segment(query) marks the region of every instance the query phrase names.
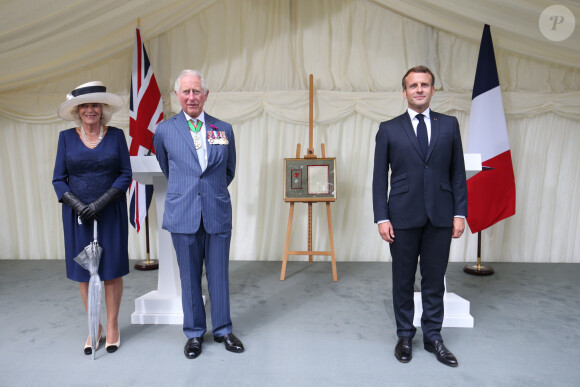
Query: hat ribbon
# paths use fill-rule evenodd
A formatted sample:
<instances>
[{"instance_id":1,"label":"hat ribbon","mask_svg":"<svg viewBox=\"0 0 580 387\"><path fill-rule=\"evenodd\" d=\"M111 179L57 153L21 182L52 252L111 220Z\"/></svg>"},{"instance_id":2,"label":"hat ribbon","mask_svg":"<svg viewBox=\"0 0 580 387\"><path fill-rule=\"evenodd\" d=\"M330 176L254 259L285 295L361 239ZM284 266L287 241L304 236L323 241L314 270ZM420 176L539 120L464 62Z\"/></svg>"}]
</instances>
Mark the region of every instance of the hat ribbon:
<instances>
[{"instance_id":1,"label":"hat ribbon","mask_svg":"<svg viewBox=\"0 0 580 387\"><path fill-rule=\"evenodd\" d=\"M72 91L71 94L75 97L86 94L102 92L106 92L106 87L102 86L89 86L87 87L79 88Z\"/></svg>"}]
</instances>

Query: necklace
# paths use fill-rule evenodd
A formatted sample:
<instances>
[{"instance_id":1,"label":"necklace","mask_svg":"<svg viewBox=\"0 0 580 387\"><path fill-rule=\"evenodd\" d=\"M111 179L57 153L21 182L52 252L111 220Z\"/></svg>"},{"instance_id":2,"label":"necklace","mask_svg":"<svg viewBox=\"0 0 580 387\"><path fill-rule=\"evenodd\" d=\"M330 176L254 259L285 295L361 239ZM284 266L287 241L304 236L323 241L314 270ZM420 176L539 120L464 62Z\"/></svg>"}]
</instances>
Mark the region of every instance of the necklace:
<instances>
[{"instance_id":1,"label":"necklace","mask_svg":"<svg viewBox=\"0 0 580 387\"><path fill-rule=\"evenodd\" d=\"M83 126L81 124L81 133L83 138L85 142L91 146L93 148L97 146L101 141L103 137L103 127L101 124L98 139L94 141L90 141L87 136Z\"/></svg>"}]
</instances>

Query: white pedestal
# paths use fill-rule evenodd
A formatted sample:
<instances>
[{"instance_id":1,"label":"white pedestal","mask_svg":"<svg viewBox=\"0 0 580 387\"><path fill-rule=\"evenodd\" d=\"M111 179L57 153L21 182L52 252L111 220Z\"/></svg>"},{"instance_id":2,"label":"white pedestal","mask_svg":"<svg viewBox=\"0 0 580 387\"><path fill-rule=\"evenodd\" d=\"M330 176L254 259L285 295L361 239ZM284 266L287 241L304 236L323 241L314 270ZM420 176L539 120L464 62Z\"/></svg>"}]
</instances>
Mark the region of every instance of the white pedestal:
<instances>
[{"instance_id":1,"label":"white pedestal","mask_svg":"<svg viewBox=\"0 0 580 387\"><path fill-rule=\"evenodd\" d=\"M181 287L177 262L173 247L170 233L162 229L162 225L167 184L167 180L161 170L155 156L131 156L131 163L134 179L143 184L153 184L157 217L159 270L158 275L158 288L140 297L135 300L135 311L131 316L131 324L183 324L183 315L181 299Z\"/></svg>"},{"instance_id":2,"label":"white pedestal","mask_svg":"<svg viewBox=\"0 0 580 387\"><path fill-rule=\"evenodd\" d=\"M470 313L470 302L453 293L445 293L444 298L444 316L443 327L450 327L473 328L474 324L474 320ZM413 324L417 327L421 326L422 305L421 300L421 292L415 292L414 294L415 312Z\"/></svg>"},{"instance_id":3,"label":"white pedestal","mask_svg":"<svg viewBox=\"0 0 580 387\"><path fill-rule=\"evenodd\" d=\"M159 291L155 290L135 299L135 311L131 316L131 324L183 324L183 315L181 297L171 297L163 296Z\"/></svg>"},{"instance_id":4,"label":"white pedestal","mask_svg":"<svg viewBox=\"0 0 580 387\"><path fill-rule=\"evenodd\" d=\"M464 154L464 161L466 172L466 180L472 177L476 174L482 171L481 154Z\"/></svg>"}]
</instances>

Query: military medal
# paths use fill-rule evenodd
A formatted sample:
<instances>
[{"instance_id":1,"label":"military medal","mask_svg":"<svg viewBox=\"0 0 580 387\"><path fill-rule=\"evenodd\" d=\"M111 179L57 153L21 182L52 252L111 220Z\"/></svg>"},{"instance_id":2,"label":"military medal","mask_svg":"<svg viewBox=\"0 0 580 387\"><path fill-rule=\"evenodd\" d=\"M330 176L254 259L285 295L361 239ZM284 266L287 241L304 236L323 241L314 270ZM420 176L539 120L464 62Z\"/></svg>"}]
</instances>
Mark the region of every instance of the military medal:
<instances>
[{"instance_id":1,"label":"military medal","mask_svg":"<svg viewBox=\"0 0 580 387\"><path fill-rule=\"evenodd\" d=\"M220 143L225 145L228 144L228 143L225 132L224 131L220 131L219 133Z\"/></svg>"},{"instance_id":2,"label":"military medal","mask_svg":"<svg viewBox=\"0 0 580 387\"><path fill-rule=\"evenodd\" d=\"M196 150L200 149L202 145L201 141L198 134L202 127L203 123L199 120L197 121L197 125L194 127L191 119L188 121L189 129L193 132L194 136L194 145Z\"/></svg>"},{"instance_id":3,"label":"military medal","mask_svg":"<svg viewBox=\"0 0 580 387\"><path fill-rule=\"evenodd\" d=\"M227 136L225 131L209 131L207 132L208 136L208 142L213 145L228 145L229 141L227 140Z\"/></svg>"}]
</instances>

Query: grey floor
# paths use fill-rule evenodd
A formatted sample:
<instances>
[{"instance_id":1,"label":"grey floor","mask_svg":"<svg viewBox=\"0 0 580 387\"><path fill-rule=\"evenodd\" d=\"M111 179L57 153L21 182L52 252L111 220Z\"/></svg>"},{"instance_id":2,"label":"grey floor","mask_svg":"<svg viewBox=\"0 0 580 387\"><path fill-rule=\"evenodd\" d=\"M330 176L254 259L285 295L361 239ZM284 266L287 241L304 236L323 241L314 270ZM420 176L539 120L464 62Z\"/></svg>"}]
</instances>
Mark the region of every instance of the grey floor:
<instances>
[{"instance_id":1,"label":"grey floor","mask_svg":"<svg viewBox=\"0 0 580 387\"><path fill-rule=\"evenodd\" d=\"M458 357L461 366L455 369L439 364L433 355L423 350L421 332L415 337L413 359L409 364L401 364L392 356L396 339L391 300L390 263L338 263L339 282L332 283L330 265L324 262L289 262L286 281L279 281L281 262L231 262L230 269L232 315L235 333L244 341L246 353L231 354L206 334L202 355L194 360L187 360L182 353L185 338L179 325L131 325L130 316L134 309L134 299L156 288L157 272L132 271L125 279L125 289L120 319L122 346L114 355L99 348L95 362L81 352L88 329L77 284L65 278L63 261L30 261L0 260L0 386L385 386L576 386L580 384L580 264L493 264L497 274L489 277L476 277L462 273L462 264L450 263L447 276L449 290L470 301L475 328L443 328L443 336L447 345Z\"/></svg>"}]
</instances>

